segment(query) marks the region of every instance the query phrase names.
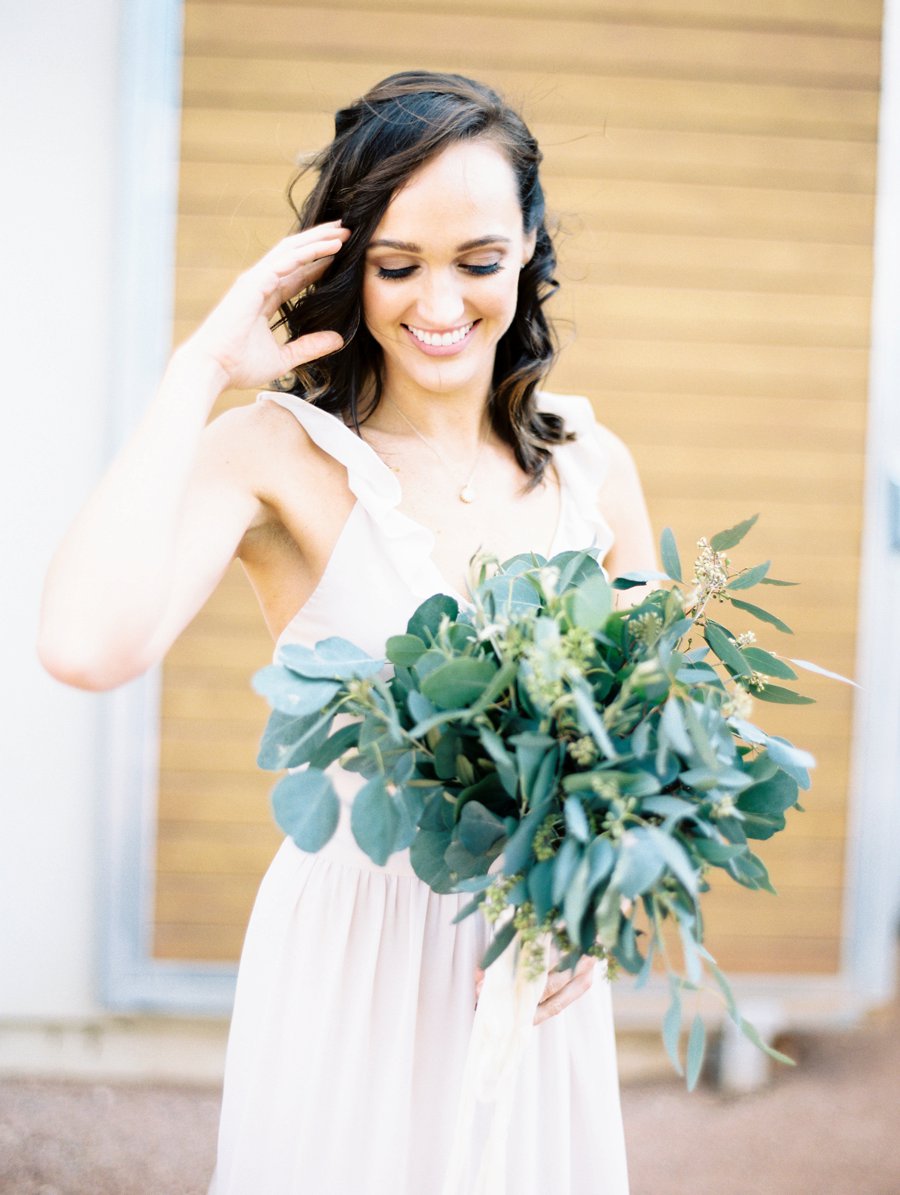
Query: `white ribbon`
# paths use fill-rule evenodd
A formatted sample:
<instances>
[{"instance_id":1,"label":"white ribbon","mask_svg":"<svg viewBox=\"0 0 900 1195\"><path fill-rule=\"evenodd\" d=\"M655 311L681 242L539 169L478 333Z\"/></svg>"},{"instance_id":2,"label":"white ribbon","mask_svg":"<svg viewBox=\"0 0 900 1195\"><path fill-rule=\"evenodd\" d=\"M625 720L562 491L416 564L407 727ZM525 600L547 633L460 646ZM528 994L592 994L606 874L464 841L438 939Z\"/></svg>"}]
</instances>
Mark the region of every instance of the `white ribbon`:
<instances>
[{"instance_id":1,"label":"white ribbon","mask_svg":"<svg viewBox=\"0 0 900 1195\"><path fill-rule=\"evenodd\" d=\"M472 1032L467 1052L453 1142L442 1195L498 1195L505 1190L506 1147L519 1070L532 1031L536 1008L547 982L547 968L534 978L527 977L518 934L511 945L487 968L474 1017Z\"/></svg>"}]
</instances>

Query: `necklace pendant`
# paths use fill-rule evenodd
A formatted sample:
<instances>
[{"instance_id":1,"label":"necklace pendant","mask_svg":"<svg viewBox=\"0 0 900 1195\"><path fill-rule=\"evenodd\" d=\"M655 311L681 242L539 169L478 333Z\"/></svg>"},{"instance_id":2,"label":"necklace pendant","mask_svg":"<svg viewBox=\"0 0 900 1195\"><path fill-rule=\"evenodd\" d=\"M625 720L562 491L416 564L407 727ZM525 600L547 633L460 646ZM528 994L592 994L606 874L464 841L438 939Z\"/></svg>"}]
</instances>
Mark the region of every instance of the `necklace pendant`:
<instances>
[{"instance_id":1,"label":"necklace pendant","mask_svg":"<svg viewBox=\"0 0 900 1195\"><path fill-rule=\"evenodd\" d=\"M477 495L475 489L470 483L466 483L460 490L458 495L460 500L465 503L471 503L476 499Z\"/></svg>"}]
</instances>

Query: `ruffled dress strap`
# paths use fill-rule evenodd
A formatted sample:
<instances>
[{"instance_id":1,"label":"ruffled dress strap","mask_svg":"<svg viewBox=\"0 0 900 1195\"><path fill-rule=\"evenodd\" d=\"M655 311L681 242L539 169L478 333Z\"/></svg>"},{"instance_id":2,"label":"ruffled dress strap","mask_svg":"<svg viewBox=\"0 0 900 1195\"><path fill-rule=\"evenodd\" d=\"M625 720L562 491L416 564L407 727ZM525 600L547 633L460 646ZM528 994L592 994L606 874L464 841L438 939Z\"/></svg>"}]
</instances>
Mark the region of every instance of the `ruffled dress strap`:
<instances>
[{"instance_id":1,"label":"ruffled dress strap","mask_svg":"<svg viewBox=\"0 0 900 1195\"><path fill-rule=\"evenodd\" d=\"M595 548L601 561L615 540L615 534L603 515L599 502L600 490L609 472L609 454L602 442L592 405L587 397L578 395L565 395L539 391L536 397L538 409L558 415L563 419L567 431L575 432L575 439L556 446L553 451L553 460L567 498L562 507L561 526L555 540L554 549L559 551L585 547Z\"/></svg>"},{"instance_id":2,"label":"ruffled dress strap","mask_svg":"<svg viewBox=\"0 0 900 1195\"><path fill-rule=\"evenodd\" d=\"M449 593L462 603L465 598L447 585L432 559L435 537L429 529L407 516L398 509L403 494L398 479L371 446L335 415L291 394L267 391L257 395L257 401L272 401L290 411L317 445L346 468L350 489L377 529L387 559L417 599L421 601L437 592Z\"/></svg>"}]
</instances>

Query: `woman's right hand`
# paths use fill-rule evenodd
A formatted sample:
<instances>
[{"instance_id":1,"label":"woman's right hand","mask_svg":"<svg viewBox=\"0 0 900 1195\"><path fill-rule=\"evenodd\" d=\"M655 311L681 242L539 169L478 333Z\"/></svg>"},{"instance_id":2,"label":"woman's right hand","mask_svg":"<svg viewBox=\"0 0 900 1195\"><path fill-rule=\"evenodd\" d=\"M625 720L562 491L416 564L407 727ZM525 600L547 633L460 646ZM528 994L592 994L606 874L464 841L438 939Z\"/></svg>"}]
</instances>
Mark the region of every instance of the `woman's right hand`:
<instances>
[{"instance_id":1,"label":"woman's right hand","mask_svg":"<svg viewBox=\"0 0 900 1195\"><path fill-rule=\"evenodd\" d=\"M294 297L323 274L350 235L350 231L337 221L310 228L282 240L237 279L216 307L180 350L202 355L220 370L222 386L249 389L262 388L299 365L336 351L343 346L342 336L332 331L313 332L286 343L280 343L269 326L282 303Z\"/></svg>"}]
</instances>

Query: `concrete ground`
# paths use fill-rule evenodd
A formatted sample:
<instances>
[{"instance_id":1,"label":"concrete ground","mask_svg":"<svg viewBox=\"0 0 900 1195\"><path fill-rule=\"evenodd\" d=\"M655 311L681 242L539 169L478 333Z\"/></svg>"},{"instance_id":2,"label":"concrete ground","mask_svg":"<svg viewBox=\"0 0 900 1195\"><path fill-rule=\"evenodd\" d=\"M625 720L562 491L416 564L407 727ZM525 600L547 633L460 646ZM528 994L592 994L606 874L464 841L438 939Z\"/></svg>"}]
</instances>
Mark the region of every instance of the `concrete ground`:
<instances>
[{"instance_id":1,"label":"concrete ground","mask_svg":"<svg viewBox=\"0 0 900 1195\"><path fill-rule=\"evenodd\" d=\"M795 1068L776 1067L770 1086L753 1094L727 1098L703 1083L690 1095L676 1078L624 1082L622 1095L634 1195L900 1195L900 1017L894 1008L856 1031L794 1037L786 1047L801 1063ZM219 1094L213 1089L6 1079L0 1082L0 1191L7 1195L205 1195L213 1162Z\"/></svg>"}]
</instances>

